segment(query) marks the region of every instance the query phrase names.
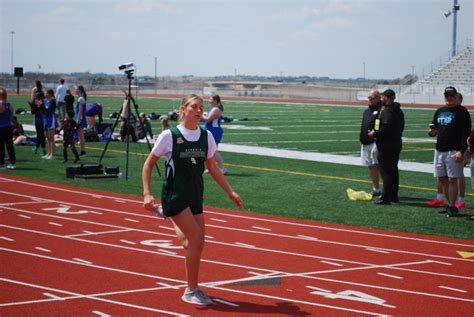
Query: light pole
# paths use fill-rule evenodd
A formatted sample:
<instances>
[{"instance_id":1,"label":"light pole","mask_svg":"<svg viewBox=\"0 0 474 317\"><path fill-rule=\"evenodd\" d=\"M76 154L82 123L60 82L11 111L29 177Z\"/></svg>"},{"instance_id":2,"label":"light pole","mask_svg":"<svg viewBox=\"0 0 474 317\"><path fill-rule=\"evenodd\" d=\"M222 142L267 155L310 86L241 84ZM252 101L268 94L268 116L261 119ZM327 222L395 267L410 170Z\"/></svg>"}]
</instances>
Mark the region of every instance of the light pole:
<instances>
[{"instance_id":1,"label":"light pole","mask_svg":"<svg viewBox=\"0 0 474 317\"><path fill-rule=\"evenodd\" d=\"M453 7L451 11L448 11L444 13L445 17L448 18L452 13L453 15L453 24L452 43L452 56L453 58L456 54L456 43L457 23L457 11L461 10L460 9L460 5L458 5L458 1L456 0L454 0L453 5Z\"/></svg>"},{"instance_id":2,"label":"light pole","mask_svg":"<svg viewBox=\"0 0 474 317\"><path fill-rule=\"evenodd\" d=\"M15 33L14 31L10 31L11 37L11 73L12 77L14 73L13 58L13 37Z\"/></svg>"}]
</instances>

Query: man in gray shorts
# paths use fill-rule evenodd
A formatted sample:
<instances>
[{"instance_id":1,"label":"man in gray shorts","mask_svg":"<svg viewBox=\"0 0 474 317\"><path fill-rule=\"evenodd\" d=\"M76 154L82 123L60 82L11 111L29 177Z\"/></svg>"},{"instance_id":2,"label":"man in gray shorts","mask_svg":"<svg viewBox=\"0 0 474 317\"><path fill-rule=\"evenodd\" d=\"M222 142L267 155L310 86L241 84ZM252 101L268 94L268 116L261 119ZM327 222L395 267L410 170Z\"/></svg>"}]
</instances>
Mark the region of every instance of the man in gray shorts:
<instances>
[{"instance_id":1,"label":"man in gray shorts","mask_svg":"<svg viewBox=\"0 0 474 317\"><path fill-rule=\"evenodd\" d=\"M435 157L435 176L438 177L444 188L447 188L446 196L448 203L445 210L440 211L440 213L447 213L448 216L454 216L458 214L459 210L455 205L458 191L458 178L463 177L464 159L464 153L467 148L467 139L471 130L471 118L467 109L458 104L457 90L452 86L446 87L444 93L446 105L436 110L428 134L432 137L437 137Z\"/></svg>"},{"instance_id":2,"label":"man in gray shorts","mask_svg":"<svg viewBox=\"0 0 474 317\"><path fill-rule=\"evenodd\" d=\"M379 187L379 168L377 156L377 147L374 138L368 136L369 131L374 129L375 120L378 118L380 109L382 107L380 94L378 90L370 90L368 97L368 106L363 113L360 132L361 154L362 163L368 167L372 183L372 196L381 196L381 191Z\"/></svg>"}]
</instances>

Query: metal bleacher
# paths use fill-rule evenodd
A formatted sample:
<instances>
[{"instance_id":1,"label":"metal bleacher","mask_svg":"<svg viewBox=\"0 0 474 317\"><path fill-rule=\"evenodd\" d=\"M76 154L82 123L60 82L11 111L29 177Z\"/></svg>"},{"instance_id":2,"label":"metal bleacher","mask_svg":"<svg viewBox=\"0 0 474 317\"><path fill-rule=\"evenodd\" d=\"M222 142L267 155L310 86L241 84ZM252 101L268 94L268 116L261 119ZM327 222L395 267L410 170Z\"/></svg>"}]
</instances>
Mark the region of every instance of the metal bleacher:
<instances>
[{"instance_id":1,"label":"metal bleacher","mask_svg":"<svg viewBox=\"0 0 474 317\"><path fill-rule=\"evenodd\" d=\"M473 39L468 39L459 47L457 55L451 58L447 58L444 63L441 62L433 68L433 63L428 67L424 68L421 75L422 79L409 86L406 86L401 90L400 99L405 102L422 103L444 103L443 94L445 86L452 86L456 87L458 91L462 93L464 97L464 104L469 105L474 105L474 52ZM425 72L424 69L428 69L427 75L423 76Z\"/></svg>"}]
</instances>

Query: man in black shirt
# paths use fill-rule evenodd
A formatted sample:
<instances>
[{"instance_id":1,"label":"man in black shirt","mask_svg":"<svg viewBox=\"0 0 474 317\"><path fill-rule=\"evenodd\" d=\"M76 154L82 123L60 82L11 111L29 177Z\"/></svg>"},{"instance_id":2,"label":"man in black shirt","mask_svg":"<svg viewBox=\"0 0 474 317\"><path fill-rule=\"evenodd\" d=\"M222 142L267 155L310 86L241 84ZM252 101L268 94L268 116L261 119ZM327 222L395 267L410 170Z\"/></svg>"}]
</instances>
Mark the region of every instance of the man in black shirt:
<instances>
[{"instance_id":1,"label":"man in black shirt","mask_svg":"<svg viewBox=\"0 0 474 317\"><path fill-rule=\"evenodd\" d=\"M382 107L380 94L378 90L373 90L369 92L368 99L368 106L363 113L363 114L360 132L361 154L362 163L368 167L372 183L372 196L380 196L381 192L379 188L379 168L377 148L374 139L369 136L369 132L374 129L374 124L379 115L379 111Z\"/></svg>"},{"instance_id":2,"label":"man in black shirt","mask_svg":"<svg viewBox=\"0 0 474 317\"><path fill-rule=\"evenodd\" d=\"M399 176L398 163L402 146L402 135L404 128L404 116L399 103L394 101L396 96L394 90L388 89L382 93L383 98L382 101L383 106L380 112L378 119L376 120L374 130L368 135L375 138L378 151L378 158L380 170L384 185L382 194L379 200L373 202L376 204L383 205L388 205L392 202L399 202L398 194L399 186Z\"/></svg>"},{"instance_id":3,"label":"man in black shirt","mask_svg":"<svg viewBox=\"0 0 474 317\"><path fill-rule=\"evenodd\" d=\"M458 178L463 177L464 159L464 153L467 148L467 142L471 129L471 118L467 109L458 104L458 95L457 90L450 86L445 88L444 94L445 98L446 106L439 108L435 113L428 134L433 137L437 136L435 159L435 176L439 178L443 188L448 188L446 193L448 204L445 209L439 213L446 213L450 216L454 216L458 214L458 209L455 205L458 191Z\"/></svg>"}]
</instances>

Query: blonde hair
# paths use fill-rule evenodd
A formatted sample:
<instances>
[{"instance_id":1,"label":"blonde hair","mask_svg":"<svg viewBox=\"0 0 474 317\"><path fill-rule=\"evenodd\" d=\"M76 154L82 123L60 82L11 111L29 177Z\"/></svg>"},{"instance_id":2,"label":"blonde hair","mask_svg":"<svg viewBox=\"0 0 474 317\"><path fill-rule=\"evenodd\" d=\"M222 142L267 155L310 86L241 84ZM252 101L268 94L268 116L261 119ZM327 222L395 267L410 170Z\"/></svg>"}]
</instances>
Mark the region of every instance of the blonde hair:
<instances>
[{"instance_id":1,"label":"blonde hair","mask_svg":"<svg viewBox=\"0 0 474 317\"><path fill-rule=\"evenodd\" d=\"M179 108L179 121L183 121L184 117L184 109L195 100L197 99L201 101L203 104L203 100L200 96L193 94L192 94L188 96L184 98L183 97L181 104Z\"/></svg>"}]
</instances>

